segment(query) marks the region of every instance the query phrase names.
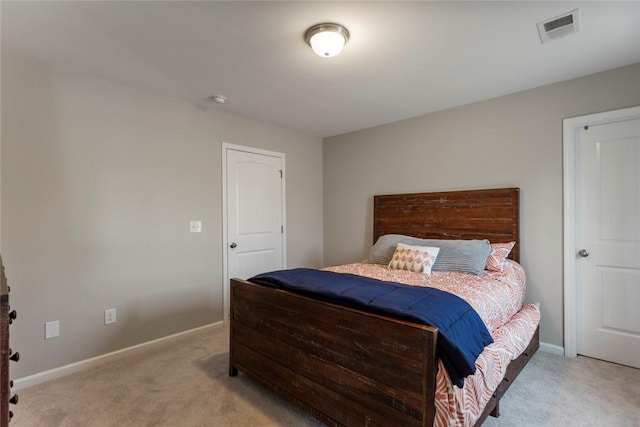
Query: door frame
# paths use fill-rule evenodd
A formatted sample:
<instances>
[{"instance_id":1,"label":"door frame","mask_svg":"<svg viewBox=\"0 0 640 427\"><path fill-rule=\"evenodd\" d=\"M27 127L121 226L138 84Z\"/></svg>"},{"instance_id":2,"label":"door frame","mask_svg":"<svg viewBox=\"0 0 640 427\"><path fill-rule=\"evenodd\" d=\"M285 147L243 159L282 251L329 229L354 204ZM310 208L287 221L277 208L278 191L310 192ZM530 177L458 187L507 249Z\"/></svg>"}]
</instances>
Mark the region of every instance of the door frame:
<instances>
[{"instance_id":1,"label":"door frame","mask_svg":"<svg viewBox=\"0 0 640 427\"><path fill-rule=\"evenodd\" d=\"M636 119L640 118L640 106L564 119L563 124L563 257L564 283L564 353L566 357L577 357L578 316L577 281L577 272L578 266L576 259L577 248L576 243L578 221L577 220L576 193L577 187L576 148L579 140L577 131L585 127Z\"/></svg>"},{"instance_id":2,"label":"door frame","mask_svg":"<svg viewBox=\"0 0 640 427\"><path fill-rule=\"evenodd\" d=\"M229 150L237 151L280 158L282 166L282 177L281 181L282 197L282 224L284 224L282 235L282 255L283 269L287 266L286 253L287 230L286 223L286 190L285 153L271 151L245 146L228 143L223 141L222 144L222 228L223 296L223 322L229 322L230 316L230 295L229 282L230 280L228 268L228 232L227 228L228 224L227 211L227 154Z\"/></svg>"}]
</instances>

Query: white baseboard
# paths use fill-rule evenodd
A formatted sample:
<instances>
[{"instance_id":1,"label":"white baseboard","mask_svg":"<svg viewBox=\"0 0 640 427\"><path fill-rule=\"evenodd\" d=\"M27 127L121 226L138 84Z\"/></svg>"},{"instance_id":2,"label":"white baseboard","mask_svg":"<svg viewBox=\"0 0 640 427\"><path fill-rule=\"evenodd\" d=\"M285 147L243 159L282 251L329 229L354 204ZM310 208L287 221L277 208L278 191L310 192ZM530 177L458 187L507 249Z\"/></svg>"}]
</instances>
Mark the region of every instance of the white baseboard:
<instances>
[{"instance_id":1,"label":"white baseboard","mask_svg":"<svg viewBox=\"0 0 640 427\"><path fill-rule=\"evenodd\" d=\"M564 347L559 346L542 342L540 342L540 347L538 348L542 351L553 354L564 356L565 354Z\"/></svg>"},{"instance_id":2,"label":"white baseboard","mask_svg":"<svg viewBox=\"0 0 640 427\"><path fill-rule=\"evenodd\" d=\"M19 390L41 383L66 376L70 374L85 370L118 359L152 349L155 346L169 342L209 328L223 325L222 321L206 325L160 338L129 347L77 362L14 380L14 390Z\"/></svg>"}]
</instances>

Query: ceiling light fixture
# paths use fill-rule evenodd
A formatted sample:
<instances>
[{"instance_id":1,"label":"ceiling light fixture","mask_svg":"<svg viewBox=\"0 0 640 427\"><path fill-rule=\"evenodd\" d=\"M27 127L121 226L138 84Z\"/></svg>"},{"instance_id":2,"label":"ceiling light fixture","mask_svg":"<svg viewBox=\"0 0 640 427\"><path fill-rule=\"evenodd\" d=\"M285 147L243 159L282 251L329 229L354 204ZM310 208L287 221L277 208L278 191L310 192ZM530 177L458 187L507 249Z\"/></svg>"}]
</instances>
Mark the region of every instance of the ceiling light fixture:
<instances>
[{"instance_id":1,"label":"ceiling light fixture","mask_svg":"<svg viewBox=\"0 0 640 427\"><path fill-rule=\"evenodd\" d=\"M349 31L343 26L338 24L328 23L324 23L315 25L307 30L305 34L305 40L311 47L316 54L323 57L332 57L339 54L349 39Z\"/></svg>"}]
</instances>

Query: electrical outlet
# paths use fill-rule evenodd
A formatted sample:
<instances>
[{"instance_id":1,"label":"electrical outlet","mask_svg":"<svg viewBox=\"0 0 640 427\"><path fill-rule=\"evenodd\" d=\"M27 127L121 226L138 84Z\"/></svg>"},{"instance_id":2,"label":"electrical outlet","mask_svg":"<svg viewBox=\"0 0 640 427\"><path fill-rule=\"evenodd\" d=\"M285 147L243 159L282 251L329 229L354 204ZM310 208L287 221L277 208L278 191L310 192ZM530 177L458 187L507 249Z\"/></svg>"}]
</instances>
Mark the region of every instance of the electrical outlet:
<instances>
[{"instance_id":1,"label":"electrical outlet","mask_svg":"<svg viewBox=\"0 0 640 427\"><path fill-rule=\"evenodd\" d=\"M190 221L190 232L193 233L200 233L202 230L202 222L198 220L194 220Z\"/></svg>"},{"instance_id":2,"label":"electrical outlet","mask_svg":"<svg viewBox=\"0 0 640 427\"><path fill-rule=\"evenodd\" d=\"M45 339L49 339L51 338L58 337L59 335L59 321L51 321L45 323Z\"/></svg>"},{"instance_id":3,"label":"electrical outlet","mask_svg":"<svg viewBox=\"0 0 640 427\"><path fill-rule=\"evenodd\" d=\"M104 323L105 325L113 323L117 322L116 321L116 310L117 309L113 308L112 309L108 309L104 311Z\"/></svg>"}]
</instances>

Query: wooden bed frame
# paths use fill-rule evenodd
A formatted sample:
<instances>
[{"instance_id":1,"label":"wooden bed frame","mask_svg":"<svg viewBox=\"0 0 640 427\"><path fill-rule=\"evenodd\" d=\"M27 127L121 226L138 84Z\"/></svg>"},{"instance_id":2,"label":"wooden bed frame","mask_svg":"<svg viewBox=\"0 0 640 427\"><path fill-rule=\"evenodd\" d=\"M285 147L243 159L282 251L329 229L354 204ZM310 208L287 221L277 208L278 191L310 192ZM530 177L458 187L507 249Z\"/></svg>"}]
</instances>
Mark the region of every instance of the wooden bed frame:
<instances>
[{"instance_id":1,"label":"wooden bed frame","mask_svg":"<svg viewBox=\"0 0 640 427\"><path fill-rule=\"evenodd\" d=\"M234 376L241 371L331 426L372 426L377 425L432 426L434 422L437 360L436 347L438 332L436 328L320 301L285 291L259 286L243 280L231 279L231 321L229 375ZM519 261L519 188L374 196L374 240L385 234L404 234L425 238L466 239L486 238L493 242L517 242L511 254L514 260ZM488 415L498 416L498 401L540 345L537 331L524 353L510 364L504 378L475 425L481 425Z\"/></svg>"}]
</instances>

